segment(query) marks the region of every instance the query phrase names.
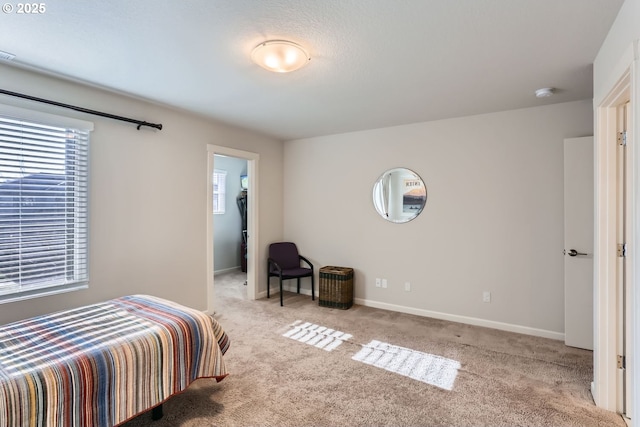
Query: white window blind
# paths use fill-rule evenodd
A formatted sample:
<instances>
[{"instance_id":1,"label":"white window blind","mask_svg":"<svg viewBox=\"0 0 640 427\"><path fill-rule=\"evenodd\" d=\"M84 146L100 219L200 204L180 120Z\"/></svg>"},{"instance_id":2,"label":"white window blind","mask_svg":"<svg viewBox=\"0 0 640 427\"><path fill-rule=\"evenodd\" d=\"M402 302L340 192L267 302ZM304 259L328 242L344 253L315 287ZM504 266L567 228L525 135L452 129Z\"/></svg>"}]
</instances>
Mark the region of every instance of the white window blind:
<instances>
[{"instance_id":1,"label":"white window blind","mask_svg":"<svg viewBox=\"0 0 640 427\"><path fill-rule=\"evenodd\" d=\"M215 169L213 176L213 214L224 214L226 208L225 204L226 194L226 176L227 172L223 170L219 170Z\"/></svg>"},{"instance_id":2,"label":"white window blind","mask_svg":"<svg viewBox=\"0 0 640 427\"><path fill-rule=\"evenodd\" d=\"M0 303L66 291L87 285L88 279L88 147L90 130L74 129L63 125L59 127L27 120L18 119L0 114Z\"/></svg>"}]
</instances>

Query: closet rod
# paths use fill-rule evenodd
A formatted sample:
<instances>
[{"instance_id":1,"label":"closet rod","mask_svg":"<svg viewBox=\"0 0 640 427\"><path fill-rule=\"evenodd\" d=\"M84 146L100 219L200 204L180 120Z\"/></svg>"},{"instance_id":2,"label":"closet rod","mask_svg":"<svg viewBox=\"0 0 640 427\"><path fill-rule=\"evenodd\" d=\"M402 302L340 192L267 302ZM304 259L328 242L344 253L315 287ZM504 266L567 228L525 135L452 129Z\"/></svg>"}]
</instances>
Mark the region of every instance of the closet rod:
<instances>
[{"instance_id":1,"label":"closet rod","mask_svg":"<svg viewBox=\"0 0 640 427\"><path fill-rule=\"evenodd\" d=\"M0 88L0 93L3 94L43 103L74 110L80 112L104 117L137 124L137 129L140 130L141 126L146 126L155 128L162 131L162 124L156 124L115 115L94 110L87 109L71 105L45 99L35 97L28 95L1 89Z\"/></svg>"}]
</instances>

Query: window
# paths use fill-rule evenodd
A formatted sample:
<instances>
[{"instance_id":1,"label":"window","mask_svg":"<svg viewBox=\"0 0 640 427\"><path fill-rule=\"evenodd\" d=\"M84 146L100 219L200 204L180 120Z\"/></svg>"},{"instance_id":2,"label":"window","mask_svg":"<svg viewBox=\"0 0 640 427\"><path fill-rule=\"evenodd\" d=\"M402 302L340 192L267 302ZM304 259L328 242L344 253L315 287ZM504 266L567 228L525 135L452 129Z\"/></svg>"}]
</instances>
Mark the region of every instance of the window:
<instances>
[{"instance_id":1,"label":"window","mask_svg":"<svg viewBox=\"0 0 640 427\"><path fill-rule=\"evenodd\" d=\"M0 112L0 303L63 292L86 287L88 282L88 141L92 125L85 122L30 112L16 116L6 111L19 111L1 105ZM80 125L84 128L72 128L68 124ZM39 116L40 120L30 118Z\"/></svg>"},{"instance_id":2,"label":"window","mask_svg":"<svg viewBox=\"0 0 640 427\"><path fill-rule=\"evenodd\" d=\"M213 175L213 214L225 214L226 185L226 177L227 171L215 169Z\"/></svg>"}]
</instances>

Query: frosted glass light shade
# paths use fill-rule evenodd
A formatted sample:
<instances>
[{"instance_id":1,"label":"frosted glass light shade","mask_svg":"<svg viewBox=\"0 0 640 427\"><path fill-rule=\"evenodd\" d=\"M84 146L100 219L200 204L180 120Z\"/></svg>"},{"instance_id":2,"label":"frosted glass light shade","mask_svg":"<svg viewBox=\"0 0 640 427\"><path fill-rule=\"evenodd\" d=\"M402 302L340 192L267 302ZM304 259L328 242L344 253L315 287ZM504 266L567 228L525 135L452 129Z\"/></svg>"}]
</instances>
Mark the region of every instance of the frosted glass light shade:
<instances>
[{"instance_id":1,"label":"frosted glass light shade","mask_svg":"<svg viewBox=\"0 0 640 427\"><path fill-rule=\"evenodd\" d=\"M270 71L283 73L297 70L303 66L311 59L303 47L292 42L280 40L273 40L271 41L266 41L256 46L252 52L251 57L254 62L264 68Z\"/></svg>"}]
</instances>

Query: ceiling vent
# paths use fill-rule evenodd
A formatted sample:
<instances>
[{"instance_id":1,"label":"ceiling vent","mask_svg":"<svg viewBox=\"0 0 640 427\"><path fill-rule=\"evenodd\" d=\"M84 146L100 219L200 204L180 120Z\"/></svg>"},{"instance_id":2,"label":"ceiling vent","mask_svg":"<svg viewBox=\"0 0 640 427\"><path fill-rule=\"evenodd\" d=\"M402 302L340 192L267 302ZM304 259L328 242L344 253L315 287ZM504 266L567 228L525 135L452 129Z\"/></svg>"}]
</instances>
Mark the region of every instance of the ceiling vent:
<instances>
[{"instance_id":1,"label":"ceiling vent","mask_svg":"<svg viewBox=\"0 0 640 427\"><path fill-rule=\"evenodd\" d=\"M16 56L8 52L0 51L0 60L9 61L13 60L15 57Z\"/></svg>"},{"instance_id":2,"label":"ceiling vent","mask_svg":"<svg viewBox=\"0 0 640 427\"><path fill-rule=\"evenodd\" d=\"M549 97L553 95L555 91L555 88L548 87L550 88L542 88L535 91L535 93L536 97L541 98Z\"/></svg>"}]
</instances>

